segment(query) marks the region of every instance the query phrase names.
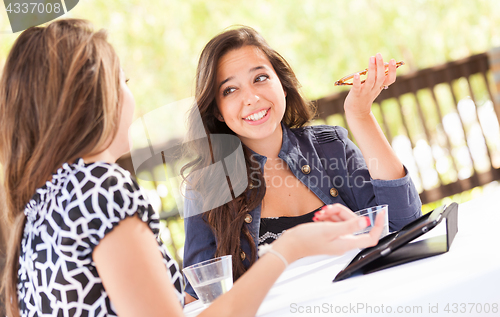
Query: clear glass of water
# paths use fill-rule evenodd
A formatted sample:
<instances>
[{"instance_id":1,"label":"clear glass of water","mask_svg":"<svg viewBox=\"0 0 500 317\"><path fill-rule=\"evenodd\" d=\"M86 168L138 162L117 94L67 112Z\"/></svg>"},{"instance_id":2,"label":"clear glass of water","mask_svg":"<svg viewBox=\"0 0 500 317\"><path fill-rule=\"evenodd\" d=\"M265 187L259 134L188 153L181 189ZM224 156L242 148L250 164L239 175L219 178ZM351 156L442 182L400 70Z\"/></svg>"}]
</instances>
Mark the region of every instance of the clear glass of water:
<instances>
[{"instance_id":1,"label":"clear glass of water","mask_svg":"<svg viewBox=\"0 0 500 317\"><path fill-rule=\"evenodd\" d=\"M374 226L377 215L379 213L383 210L385 210L384 223L384 227L380 238L384 237L384 236L388 235L389 231L388 214L388 205L380 205L372 207L371 207L354 212L356 215L361 216L365 216L369 218L370 220L370 225L364 229L354 233L355 235L369 232L373 227Z\"/></svg>"},{"instance_id":2,"label":"clear glass of water","mask_svg":"<svg viewBox=\"0 0 500 317\"><path fill-rule=\"evenodd\" d=\"M188 280L201 301L206 305L212 302L221 295L230 290L233 284L232 267L232 256L228 255L201 262L187 267L182 270Z\"/></svg>"}]
</instances>

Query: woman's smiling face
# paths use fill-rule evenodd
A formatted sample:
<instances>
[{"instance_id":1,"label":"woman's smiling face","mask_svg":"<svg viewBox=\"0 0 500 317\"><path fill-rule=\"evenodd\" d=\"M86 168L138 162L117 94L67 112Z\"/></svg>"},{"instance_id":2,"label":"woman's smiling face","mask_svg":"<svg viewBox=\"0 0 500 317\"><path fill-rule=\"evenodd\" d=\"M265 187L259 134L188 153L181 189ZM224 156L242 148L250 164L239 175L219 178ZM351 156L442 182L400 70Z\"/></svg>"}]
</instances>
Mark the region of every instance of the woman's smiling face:
<instances>
[{"instance_id":1,"label":"woman's smiling face","mask_svg":"<svg viewBox=\"0 0 500 317\"><path fill-rule=\"evenodd\" d=\"M247 145L253 141L262 140L279 133L281 138L281 121L285 111L286 103L285 99L286 94L280 81L272 65L264 53L258 48L254 46L245 46L229 51L219 61L217 67L215 99L220 113L228 127Z\"/></svg>"}]
</instances>

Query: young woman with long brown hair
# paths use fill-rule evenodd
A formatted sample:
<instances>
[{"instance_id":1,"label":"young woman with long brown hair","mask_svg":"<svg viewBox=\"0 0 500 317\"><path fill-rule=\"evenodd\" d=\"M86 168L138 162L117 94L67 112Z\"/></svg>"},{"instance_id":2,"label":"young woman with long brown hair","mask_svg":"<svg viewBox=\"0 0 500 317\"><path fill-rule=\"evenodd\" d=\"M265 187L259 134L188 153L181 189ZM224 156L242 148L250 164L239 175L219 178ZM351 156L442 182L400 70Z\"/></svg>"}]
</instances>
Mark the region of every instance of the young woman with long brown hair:
<instances>
[{"instance_id":1,"label":"young woman with long brown hair","mask_svg":"<svg viewBox=\"0 0 500 317\"><path fill-rule=\"evenodd\" d=\"M130 174L113 163L128 150L128 129L132 121L135 103L126 81L117 56L103 31L94 32L88 22L81 20L58 20L45 27L31 27L19 36L11 50L4 67L0 84L0 163L2 167L2 190L7 204L1 215L13 225L2 284L8 316L181 316L184 299L181 274L158 237L158 217ZM366 219L358 219L346 209L336 205L320 216L327 220L338 216L345 220L340 223L324 222L298 226L273 244L274 253L269 253L227 292L199 316L254 316L264 297L287 263L308 255L323 254L340 254L350 249L374 245L382 230L380 218L371 233L354 237L349 234L367 226Z\"/></svg>"},{"instance_id":2,"label":"young woman with long brown hair","mask_svg":"<svg viewBox=\"0 0 500 317\"><path fill-rule=\"evenodd\" d=\"M259 33L248 27L238 27L221 33L210 40L201 53L197 71L195 104L191 110L189 121L191 139L206 134L210 140L210 149L193 141L192 155L196 158L184 167L187 189L184 209L186 234L184 265L191 265L214 257L231 254L233 259L233 273L236 280L257 260L257 246L270 243L298 224L315 221L314 215L322 206L337 203L356 210L376 205L388 204L390 229L395 231L421 215L419 196L406 170L393 151L371 112L371 106L376 97L396 79L396 64L394 60L389 61L388 74L380 53L370 58L367 80L362 84L358 73L344 104L348 124L359 145L359 149L349 140L345 129L331 126L306 126L314 116L314 106L301 95L299 82L290 66L282 56L270 47ZM213 175L198 173L218 161L224 161L224 152L236 145L220 141L219 133L235 135L244 145L243 179L234 184L234 179L227 178L232 186L232 199L225 198L226 203L220 204L222 192L220 187L210 183ZM189 301L197 297L189 283L186 288ZM246 189L238 194L235 189L244 182Z\"/></svg>"}]
</instances>

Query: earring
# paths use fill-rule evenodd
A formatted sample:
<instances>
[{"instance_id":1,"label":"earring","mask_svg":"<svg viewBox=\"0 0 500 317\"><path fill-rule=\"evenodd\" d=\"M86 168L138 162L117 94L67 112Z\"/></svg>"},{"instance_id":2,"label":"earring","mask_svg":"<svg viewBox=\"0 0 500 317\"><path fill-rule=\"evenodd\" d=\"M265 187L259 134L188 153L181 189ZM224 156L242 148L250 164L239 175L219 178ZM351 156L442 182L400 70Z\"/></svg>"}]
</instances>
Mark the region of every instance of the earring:
<instances>
[{"instance_id":1,"label":"earring","mask_svg":"<svg viewBox=\"0 0 500 317\"><path fill-rule=\"evenodd\" d=\"M224 121L224 119L222 115L219 115L218 118L220 121Z\"/></svg>"}]
</instances>

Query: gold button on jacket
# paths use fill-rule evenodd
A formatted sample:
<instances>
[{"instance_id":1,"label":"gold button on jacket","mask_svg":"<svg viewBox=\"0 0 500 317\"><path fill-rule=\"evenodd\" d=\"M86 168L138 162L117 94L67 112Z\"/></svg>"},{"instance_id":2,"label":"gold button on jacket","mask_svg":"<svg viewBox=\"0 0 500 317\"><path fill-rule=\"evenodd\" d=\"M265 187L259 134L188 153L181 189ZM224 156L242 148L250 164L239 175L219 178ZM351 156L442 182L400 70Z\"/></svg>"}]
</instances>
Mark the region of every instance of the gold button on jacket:
<instances>
[{"instance_id":1,"label":"gold button on jacket","mask_svg":"<svg viewBox=\"0 0 500 317\"><path fill-rule=\"evenodd\" d=\"M244 261L246 258L246 254L243 250L240 255L241 256L241 260Z\"/></svg>"},{"instance_id":2,"label":"gold button on jacket","mask_svg":"<svg viewBox=\"0 0 500 317\"><path fill-rule=\"evenodd\" d=\"M253 219L251 215L249 214L248 213L245 217L244 221L249 224L250 223L251 223Z\"/></svg>"},{"instance_id":3,"label":"gold button on jacket","mask_svg":"<svg viewBox=\"0 0 500 317\"><path fill-rule=\"evenodd\" d=\"M309 174L311 171L311 169L309 165L303 165L301 169L304 174Z\"/></svg>"},{"instance_id":4,"label":"gold button on jacket","mask_svg":"<svg viewBox=\"0 0 500 317\"><path fill-rule=\"evenodd\" d=\"M330 191L331 196L336 197L338 196L338 190L334 188L331 188Z\"/></svg>"}]
</instances>

